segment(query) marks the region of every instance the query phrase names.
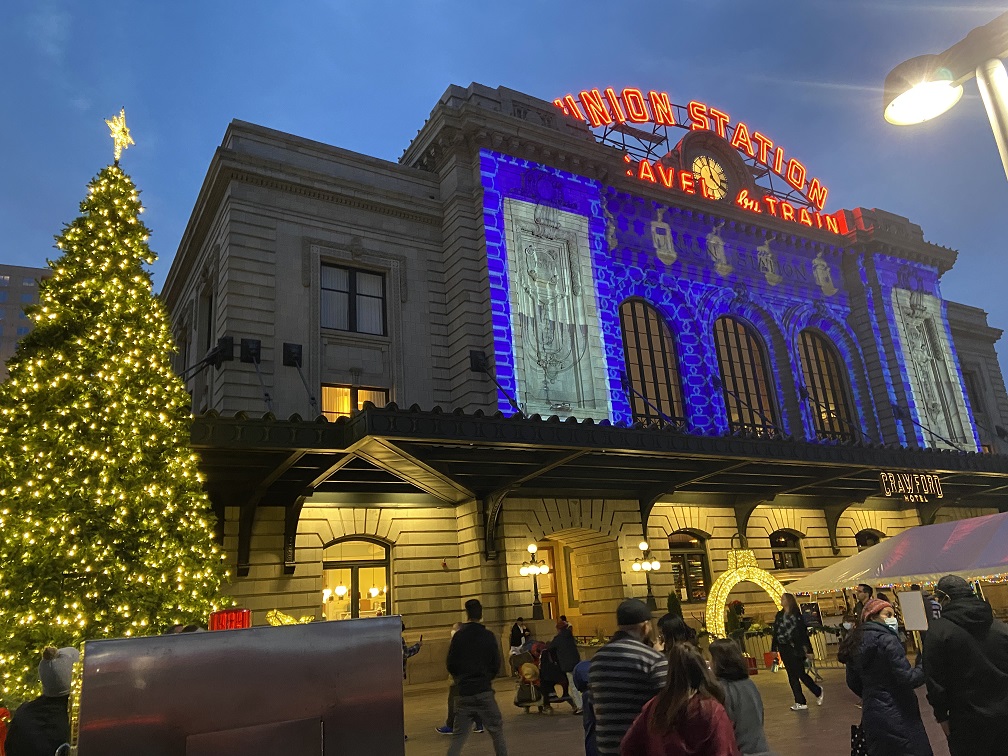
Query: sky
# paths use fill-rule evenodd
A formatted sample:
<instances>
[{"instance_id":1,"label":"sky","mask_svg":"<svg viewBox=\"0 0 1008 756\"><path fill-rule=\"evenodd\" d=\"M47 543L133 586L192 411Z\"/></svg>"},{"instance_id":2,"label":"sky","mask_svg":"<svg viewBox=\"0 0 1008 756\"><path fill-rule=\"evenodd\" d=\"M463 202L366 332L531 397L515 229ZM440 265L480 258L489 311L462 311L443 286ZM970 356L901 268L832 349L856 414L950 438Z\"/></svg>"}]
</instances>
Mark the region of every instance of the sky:
<instances>
[{"instance_id":1,"label":"sky","mask_svg":"<svg viewBox=\"0 0 1008 756\"><path fill-rule=\"evenodd\" d=\"M298 3L243 2L5 0L0 5L0 144L8 145L0 160L0 262L40 267L56 256L52 237L76 216L88 182L113 157L105 121L124 107L135 143L120 162L141 189L157 263L152 267L155 289L161 288L214 152L230 120L240 119L388 160L397 160L449 84L506 86L550 101L568 92L607 86L667 90L673 102L705 101L770 136L830 188L826 210L859 207L885 209L921 225L927 240L959 250L957 265L941 279L943 297L986 309L991 326L1008 329L1005 252L1008 185L975 81L968 82L961 103L938 119L915 127L892 127L881 119L882 81L895 64L917 55L942 51L1008 9L1008 4L897 0L773 0L759 4L733 0L498 2L304 0ZM1008 336L997 345L1003 368L1008 366Z\"/></svg>"}]
</instances>

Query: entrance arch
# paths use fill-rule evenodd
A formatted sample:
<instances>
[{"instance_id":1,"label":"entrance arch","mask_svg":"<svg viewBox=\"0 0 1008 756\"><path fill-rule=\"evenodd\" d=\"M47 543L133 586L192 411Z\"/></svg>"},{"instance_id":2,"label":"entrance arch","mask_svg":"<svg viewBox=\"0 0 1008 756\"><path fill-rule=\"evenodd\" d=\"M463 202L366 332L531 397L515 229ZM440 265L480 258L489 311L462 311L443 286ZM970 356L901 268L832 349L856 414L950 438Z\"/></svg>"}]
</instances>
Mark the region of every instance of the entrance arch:
<instances>
[{"instance_id":1,"label":"entrance arch","mask_svg":"<svg viewBox=\"0 0 1008 756\"><path fill-rule=\"evenodd\" d=\"M754 552L748 549L732 549L727 552L728 570L718 577L711 589L706 609L706 626L711 635L721 639L727 637L725 618L728 596L734 587L743 582L750 582L757 585L769 594L778 609L782 608L781 598L786 589L773 575L759 567Z\"/></svg>"}]
</instances>

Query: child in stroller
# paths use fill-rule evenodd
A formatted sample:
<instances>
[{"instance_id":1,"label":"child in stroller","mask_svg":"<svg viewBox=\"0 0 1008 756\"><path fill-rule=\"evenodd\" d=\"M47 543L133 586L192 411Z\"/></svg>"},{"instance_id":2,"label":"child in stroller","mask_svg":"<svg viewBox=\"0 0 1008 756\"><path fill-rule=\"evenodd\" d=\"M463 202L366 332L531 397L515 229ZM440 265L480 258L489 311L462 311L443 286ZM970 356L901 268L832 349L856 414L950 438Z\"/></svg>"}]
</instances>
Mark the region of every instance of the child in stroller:
<instances>
[{"instance_id":1,"label":"child in stroller","mask_svg":"<svg viewBox=\"0 0 1008 756\"><path fill-rule=\"evenodd\" d=\"M536 642L526 654L519 654L512 657L512 668L518 670L519 682L514 704L525 709L526 714L532 706L537 706L541 713L552 713L552 703L567 702L571 704L573 714L581 713L569 693L567 676L560 668L556 656L556 652L544 643ZM556 685L561 686L562 696L556 697Z\"/></svg>"}]
</instances>

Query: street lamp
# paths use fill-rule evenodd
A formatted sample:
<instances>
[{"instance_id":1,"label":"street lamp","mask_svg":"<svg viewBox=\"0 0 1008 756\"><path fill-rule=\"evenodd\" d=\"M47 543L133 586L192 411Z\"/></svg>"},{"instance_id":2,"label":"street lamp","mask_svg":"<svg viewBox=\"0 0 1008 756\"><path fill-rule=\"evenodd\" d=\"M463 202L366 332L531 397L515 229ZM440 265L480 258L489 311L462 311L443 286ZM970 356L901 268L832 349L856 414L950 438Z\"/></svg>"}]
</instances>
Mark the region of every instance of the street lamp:
<instances>
[{"instance_id":1,"label":"street lamp","mask_svg":"<svg viewBox=\"0 0 1008 756\"><path fill-rule=\"evenodd\" d=\"M953 107L962 98L962 84L975 76L986 108L1005 172L1008 178L1008 75L1000 58L1008 54L1008 12L983 26L974 29L962 40L940 54L930 54L912 58L896 66L886 77L884 86L883 113L885 120L895 125L911 125L934 118Z\"/></svg>"},{"instance_id":2,"label":"street lamp","mask_svg":"<svg viewBox=\"0 0 1008 756\"><path fill-rule=\"evenodd\" d=\"M631 567L635 572L645 571L647 590L646 605L653 610L657 609L657 604L653 592L650 577L650 572L660 570L660 563L654 556L650 554L649 545L646 541L642 541L637 545L642 554L633 560Z\"/></svg>"},{"instance_id":3,"label":"street lamp","mask_svg":"<svg viewBox=\"0 0 1008 756\"><path fill-rule=\"evenodd\" d=\"M537 552L537 547L534 543L528 545L527 550L529 554L529 559L523 563L519 571L522 576L532 575L533 579L533 592L534 598L532 606L532 620L544 619L542 605L538 588L537 577L539 574L546 575L549 571L549 567L545 560L538 560L535 556Z\"/></svg>"}]
</instances>

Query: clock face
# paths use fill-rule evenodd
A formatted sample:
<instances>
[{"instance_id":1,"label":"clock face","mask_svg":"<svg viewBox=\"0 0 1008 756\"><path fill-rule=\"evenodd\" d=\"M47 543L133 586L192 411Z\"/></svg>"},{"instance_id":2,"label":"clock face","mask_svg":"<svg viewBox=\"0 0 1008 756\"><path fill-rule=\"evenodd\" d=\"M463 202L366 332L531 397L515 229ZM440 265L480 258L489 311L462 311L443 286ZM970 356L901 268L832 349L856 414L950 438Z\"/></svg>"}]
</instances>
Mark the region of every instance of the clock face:
<instances>
[{"instance_id":1,"label":"clock face","mask_svg":"<svg viewBox=\"0 0 1008 756\"><path fill-rule=\"evenodd\" d=\"M692 165L692 171L705 186L707 196L715 200L722 200L728 194L728 178L725 170L719 162L711 156L706 154L701 154L694 158Z\"/></svg>"}]
</instances>

